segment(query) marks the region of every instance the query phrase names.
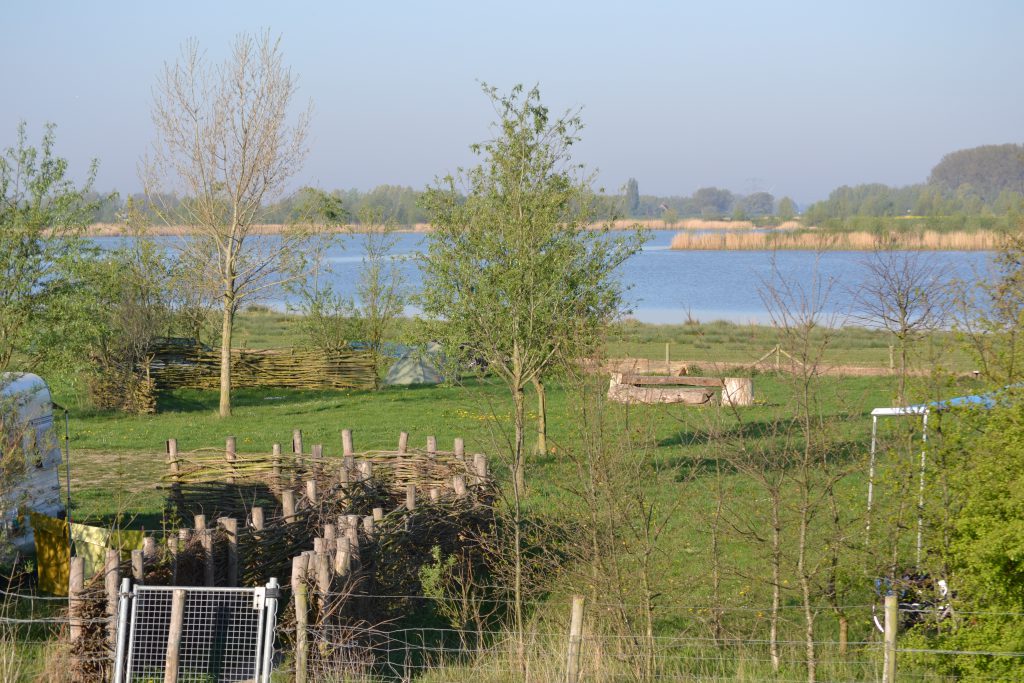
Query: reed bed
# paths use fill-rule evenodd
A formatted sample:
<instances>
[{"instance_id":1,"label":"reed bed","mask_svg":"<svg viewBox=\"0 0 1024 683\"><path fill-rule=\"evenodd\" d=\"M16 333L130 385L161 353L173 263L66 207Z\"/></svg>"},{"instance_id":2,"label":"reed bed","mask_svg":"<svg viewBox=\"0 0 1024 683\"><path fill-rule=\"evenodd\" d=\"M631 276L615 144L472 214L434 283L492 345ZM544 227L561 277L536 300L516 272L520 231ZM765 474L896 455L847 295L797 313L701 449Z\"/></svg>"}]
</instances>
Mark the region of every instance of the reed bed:
<instances>
[{"instance_id":1,"label":"reed bed","mask_svg":"<svg viewBox=\"0 0 1024 683\"><path fill-rule=\"evenodd\" d=\"M807 231L779 233L781 232L746 233L730 232L699 234L680 232L672 239L671 248L678 250L822 250L849 251L867 251L881 249L952 251L988 251L996 249L1001 242L1002 234L995 231L918 232L899 232L882 235L863 231L853 232L829 232Z\"/></svg>"}]
</instances>

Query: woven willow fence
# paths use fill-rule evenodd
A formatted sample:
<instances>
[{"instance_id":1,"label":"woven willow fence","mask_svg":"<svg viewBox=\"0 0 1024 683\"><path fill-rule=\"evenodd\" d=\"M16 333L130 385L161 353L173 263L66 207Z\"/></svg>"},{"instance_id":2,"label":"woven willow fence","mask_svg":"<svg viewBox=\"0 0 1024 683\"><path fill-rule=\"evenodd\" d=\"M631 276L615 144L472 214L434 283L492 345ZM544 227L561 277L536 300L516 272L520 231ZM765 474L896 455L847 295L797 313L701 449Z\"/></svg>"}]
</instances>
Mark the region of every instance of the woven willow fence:
<instances>
[{"instance_id":1,"label":"woven willow fence","mask_svg":"<svg viewBox=\"0 0 1024 683\"><path fill-rule=\"evenodd\" d=\"M339 627L385 623L408 612L410 600L387 597L421 595L420 568L433 561L434 550L469 561L481 561L477 539L493 531L495 489L483 454L467 455L460 438L452 451L439 451L432 436L425 449L408 448L408 435L401 434L397 451L353 452L351 431L342 432L342 457L326 457L320 444L303 453L301 432L295 430L290 454L275 445L270 454L237 454L233 437L221 448L178 452L176 439L168 440L168 472L163 481L169 495L164 538L146 537L143 550L133 551L129 563L110 550L103 573L85 578L81 558L73 558L69 591L73 668L79 680L99 680L109 675L120 577L131 575L135 581L152 585L209 586L261 586L271 577L292 577L292 591L307 597L306 610L297 610L293 600L280 621L279 646L291 650L306 663L309 655L300 643L304 625Z\"/></svg>"},{"instance_id":2,"label":"woven willow fence","mask_svg":"<svg viewBox=\"0 0 1024 683\"><path fill-rule=\"evenodd\" d=\"M236 388L251 388L268 387L302 389L330 388L337 389L365 389L374 387L375 371L370 354L358 351L326 353L321 351L289 349L251 350L234 349L231 358L232 385ZM216 389L220 386L220 354L195 348L180 352L181 358L176 362L162 364L151 368L150 373L159 390L182 388Z\"/></svg>"}]
</instances>

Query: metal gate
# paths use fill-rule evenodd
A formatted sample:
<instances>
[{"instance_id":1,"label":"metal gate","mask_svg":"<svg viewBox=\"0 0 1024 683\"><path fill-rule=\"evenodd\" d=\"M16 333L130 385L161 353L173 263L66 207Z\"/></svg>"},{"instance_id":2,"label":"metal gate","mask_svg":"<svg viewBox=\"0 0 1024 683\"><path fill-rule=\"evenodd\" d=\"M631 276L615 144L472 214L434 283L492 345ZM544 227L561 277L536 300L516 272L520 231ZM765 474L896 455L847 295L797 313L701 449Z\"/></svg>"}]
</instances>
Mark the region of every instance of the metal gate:
<instances>
[{"instance_id":1,"label":"metal gate","mask_svg":"<svg viewBox=\"0 0 1024 683\"><path fill-rule=\"evenodd\" d=\"M162 681L166 683L207 682L270 682L279 587L275 578L262 588L216 588L131 585L130 580L124 579L119 604L114 683Z\"/></svg>"}]
</instances>

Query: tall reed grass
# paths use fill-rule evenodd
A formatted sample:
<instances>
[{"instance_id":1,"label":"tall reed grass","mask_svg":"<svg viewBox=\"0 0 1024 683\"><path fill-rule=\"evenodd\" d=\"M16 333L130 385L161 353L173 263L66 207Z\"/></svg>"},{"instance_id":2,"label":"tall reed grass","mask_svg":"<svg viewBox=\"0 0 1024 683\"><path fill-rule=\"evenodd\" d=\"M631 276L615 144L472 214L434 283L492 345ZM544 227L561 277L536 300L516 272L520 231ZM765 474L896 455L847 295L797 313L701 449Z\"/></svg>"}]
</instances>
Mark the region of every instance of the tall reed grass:
<instances>
[{"instance_id":1,"label":"tall reed grass","mask_svg":"<svg viewBox=\"0 0 1024 683\"><path fill-rule=\"evenodd\" d=\"M868 251L881 248L909 250L959 251L986 251L995 249L1000 242L1001 234L995 231L915 232L897 232L880 235L864 231L852 232L801 231L797 232L732 232L697 234L680 232L672 239L671 248L679 250L811 250Z\"/></svg>"}]
</instances>

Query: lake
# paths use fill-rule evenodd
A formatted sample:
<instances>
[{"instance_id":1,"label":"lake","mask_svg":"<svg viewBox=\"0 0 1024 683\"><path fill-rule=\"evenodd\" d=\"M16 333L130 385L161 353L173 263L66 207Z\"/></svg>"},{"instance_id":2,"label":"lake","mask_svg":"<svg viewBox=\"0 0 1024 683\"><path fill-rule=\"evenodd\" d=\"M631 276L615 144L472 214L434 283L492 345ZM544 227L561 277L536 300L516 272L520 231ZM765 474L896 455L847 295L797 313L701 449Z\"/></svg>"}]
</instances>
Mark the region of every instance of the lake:
<instances>
[{"instance_id":1,"label":"lake","mask_svg":"<svg viewBox=\"0 0 1024 683\"><path fill-rule=\"evenodd\" d=\"M764 281L772 277L773 256L779 272L790 280L808 285L818 276L820 282L832 282L828 311L842 316L852 308L856 291L863 285L867 273L862 264L868 253L834 251L818 254L807 251L675 251L668 248L675 231L654 231L646 246L619 269L619 277L625 285L633 319L651 323L681 323L689 318L705 322L723 320L739 323L768 323L768 314L760 294ZM342 296L354 297L358 275L364 255L361 235L342 237L339 246L329 251L327 256L331 283ZM936 260L946 281L956 278L969 279L986 270L991 254L984 252L925 252L923 257ZM398 258L409 286L415 290L423 282L414 257L425 249L426 234L418 233L399 233L392 255ZM282 308L287 305L286 297L280 294L263 303ZM97 242L107 247L117 243L123 238L97 238Z\"/></svg>"}]
</instances>

